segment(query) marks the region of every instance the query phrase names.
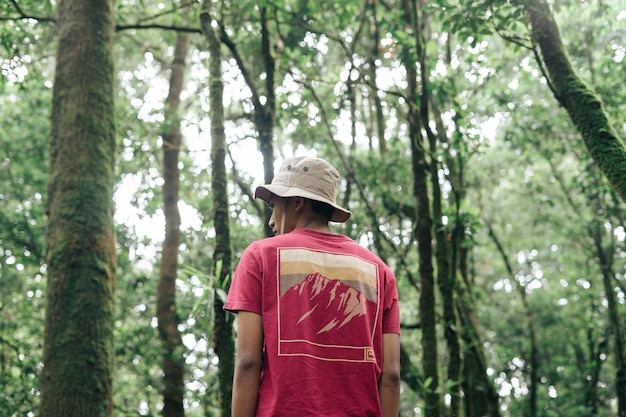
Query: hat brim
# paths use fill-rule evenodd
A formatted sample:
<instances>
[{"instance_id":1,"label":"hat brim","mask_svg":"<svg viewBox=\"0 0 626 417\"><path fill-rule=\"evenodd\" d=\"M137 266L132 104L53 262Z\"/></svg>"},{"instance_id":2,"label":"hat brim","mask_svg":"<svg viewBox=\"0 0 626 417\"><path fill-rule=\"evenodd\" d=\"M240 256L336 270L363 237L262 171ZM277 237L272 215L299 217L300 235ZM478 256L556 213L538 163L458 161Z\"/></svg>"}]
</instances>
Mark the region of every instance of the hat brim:
<instances>
[{"instance_id":1,"label":"hat brim","mask_svg":"<svg viewBox=\"0 0 626 417\"><path fill-rule=\"evenodd\" d=\"M269 185L263 185L256 188L254 195L255 198L259 198L268 203L271 196L273 194L280 197L302 197L317 201L330 205L334 210L329 221L340 223L346 222L351 216L351 212L339 206L334 202L329 200L320 198L318 195L297 187L274 184Z\"/></svg>"}]
</instances>

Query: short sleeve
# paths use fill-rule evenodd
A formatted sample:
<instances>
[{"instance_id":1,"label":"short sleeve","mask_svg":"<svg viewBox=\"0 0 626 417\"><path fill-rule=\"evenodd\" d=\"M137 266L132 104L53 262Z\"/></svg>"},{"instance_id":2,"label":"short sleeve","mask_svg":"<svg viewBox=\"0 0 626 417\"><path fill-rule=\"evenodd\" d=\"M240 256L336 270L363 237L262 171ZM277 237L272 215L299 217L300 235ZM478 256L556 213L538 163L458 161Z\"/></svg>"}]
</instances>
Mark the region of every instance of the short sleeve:
<instances>
[{"instance_id":1,"label":"short sleeve","mask_svg":"<svg viewBox=\"0 0 626 417\"><path fill-rule=\"evenodd\" d=\"M244 252L240 261L235 270L224 308L225 310L233 312L242 311L248 311L261 314L262 310L262 269L257 245L253 242Z\"/></svg>"},{"instance_id":2,"label":"short sleeve","mask_svg":"<svg viewBox=\"0 0 626 417\"><path fill-rule=\"evenodd\" d=\"M395 333L400 334L400 315L398 297L398 293L395 276L391 270L387 268L385 272L384 287L383 310L383 333Z\"/></svg>"}]
</instances>

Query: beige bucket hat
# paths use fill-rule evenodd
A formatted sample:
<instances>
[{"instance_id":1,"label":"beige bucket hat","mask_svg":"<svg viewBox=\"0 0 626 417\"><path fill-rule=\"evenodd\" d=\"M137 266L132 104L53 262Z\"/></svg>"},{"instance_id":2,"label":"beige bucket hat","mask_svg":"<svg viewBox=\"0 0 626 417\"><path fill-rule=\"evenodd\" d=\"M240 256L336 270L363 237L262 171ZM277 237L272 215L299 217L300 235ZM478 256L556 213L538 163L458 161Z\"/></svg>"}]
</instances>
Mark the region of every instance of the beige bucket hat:
<instances>
[{"instance_id":1,"label":"beige bucket hat","mask_svg":"<svg viewBox=\"0 0 626 417\"><path fill-rule=\"evenodd\" d=\"M278 172L274 177L271 184L256 187L254 196L263 200L267 203L272 194L282 197L302 197L328 204L333 207L334 211L330 219L334 222L343 223L350 218L351 212L337 205L335 199L340 180L339 172L329 163L323 159L304 156L287 158L282 164Z\"/></svg>"}]
</instances>

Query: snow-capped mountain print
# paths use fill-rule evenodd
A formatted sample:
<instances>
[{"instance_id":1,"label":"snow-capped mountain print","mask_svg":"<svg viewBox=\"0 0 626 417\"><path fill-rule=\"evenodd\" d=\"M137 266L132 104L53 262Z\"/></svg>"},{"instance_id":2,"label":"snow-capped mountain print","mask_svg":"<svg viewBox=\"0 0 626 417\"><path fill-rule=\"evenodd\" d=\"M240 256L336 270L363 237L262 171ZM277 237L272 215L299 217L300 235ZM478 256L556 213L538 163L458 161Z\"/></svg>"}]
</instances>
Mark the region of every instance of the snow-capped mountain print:
<instances>
[{"instance_id":1,"label":"snow-capped mountain print","mask_svg":"<svg viewBox=\"0 0 626 417\"><path fill-rule=\"evenodd\" d=\"M279 272L279 286L280 290L278 323L279 333L279 355L304 355L324 360L359 361L374 361L371 339L379 316L378 305L378 282L376 265L355 256L312 251L305 249L282 249L280 253Z\"/></svg>"},{"instance_id":2,"label":"snow-capped mountain print","mask_svg":"<svg viewBox=\"0 0 626 417\"><path fill-rule=\"evenodd\" d=\"M355 326L367 326L366 318L367 308L375 309L375 303L366 299L364 294L339 280L330 280L319 273L310 274L299 284L295 285L285 293L282 300L285 304L304 306L308 307L298 314L285 314L285 320L281 323L288 328L296 327L308 321L307 327L313 328L317 335L339 329L353 321Z\"/></svg>"}]
</instances>

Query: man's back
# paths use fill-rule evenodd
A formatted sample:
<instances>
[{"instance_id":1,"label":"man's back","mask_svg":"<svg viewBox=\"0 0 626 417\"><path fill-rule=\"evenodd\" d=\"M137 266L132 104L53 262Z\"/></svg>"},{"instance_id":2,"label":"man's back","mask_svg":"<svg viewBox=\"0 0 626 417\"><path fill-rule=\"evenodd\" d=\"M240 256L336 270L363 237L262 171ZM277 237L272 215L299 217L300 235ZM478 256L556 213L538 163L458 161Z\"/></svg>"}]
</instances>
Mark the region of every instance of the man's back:
<instances>
[{"instance_id":1,"label":"man's back","mask_svg":"<svg viewBox=\"0 0 626 417\"><path fill-rule=\"evenodd\" d=\"M261 390L257 415L334 415L377 416L381 414L378 392L378 384L382 363L382 332L399 332L397 294L393 274L381 260L345 236L302 229L297 229L289 233L253 243L242 257L233 283L226 306L228 310L248 310L262 315L265 338Z\"/></svg>"},{"instance_id":2,"label":"man's back","mask_svg":"<svg viewBox=\"0 0 626 417\"><path fill-rule=\"evenodd\" d=\"M329 222L346 223L352 213L336 203L336 196L340 181L339 172L324 159L303 156L286 159L270 183L256 188L255 197L263 200L273 211L267 224L277 236L251 244L245 252L235 272L225 308L239 313L232 405L233 417L270 416L397 416L400 391L400 353L398 296L393 273L380 259L347 237L331 233Z\"/></svg>"}]
</instances>

